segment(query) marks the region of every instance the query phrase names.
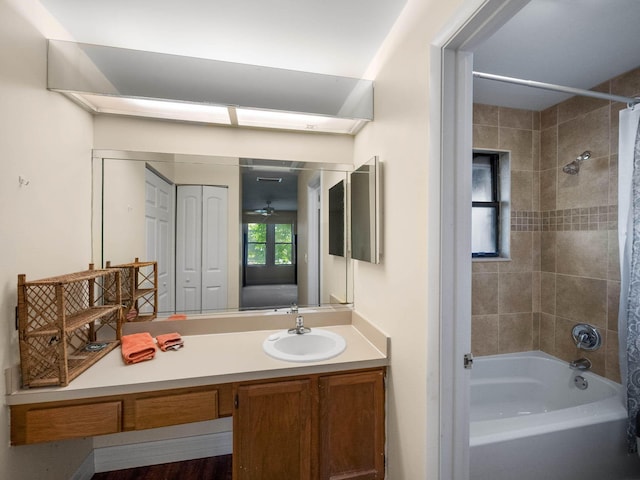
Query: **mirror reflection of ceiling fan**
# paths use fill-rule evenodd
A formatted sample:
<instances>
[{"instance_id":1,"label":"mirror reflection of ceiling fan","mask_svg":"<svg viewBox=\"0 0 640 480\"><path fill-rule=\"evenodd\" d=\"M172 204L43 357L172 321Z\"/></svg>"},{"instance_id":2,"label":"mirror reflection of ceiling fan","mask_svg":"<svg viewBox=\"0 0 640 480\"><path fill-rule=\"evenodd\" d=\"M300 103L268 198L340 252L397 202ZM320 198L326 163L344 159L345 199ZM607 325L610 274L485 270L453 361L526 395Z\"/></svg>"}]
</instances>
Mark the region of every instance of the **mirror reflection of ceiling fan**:
<instances>
[{"instance_id":1,"label":"mirror reflection of ceiling fan","mask_svg":"<svg viewBox=\"0 0 640 480\"><path fill-rule=\"evenodd\" d=\"M272 216L273 215L277 215L276 211L275 210L271 205L271 201L267 201L265 207L248 212L249 214L254 215L260 215L266 217Z\"/></svg>"}]
</instances>

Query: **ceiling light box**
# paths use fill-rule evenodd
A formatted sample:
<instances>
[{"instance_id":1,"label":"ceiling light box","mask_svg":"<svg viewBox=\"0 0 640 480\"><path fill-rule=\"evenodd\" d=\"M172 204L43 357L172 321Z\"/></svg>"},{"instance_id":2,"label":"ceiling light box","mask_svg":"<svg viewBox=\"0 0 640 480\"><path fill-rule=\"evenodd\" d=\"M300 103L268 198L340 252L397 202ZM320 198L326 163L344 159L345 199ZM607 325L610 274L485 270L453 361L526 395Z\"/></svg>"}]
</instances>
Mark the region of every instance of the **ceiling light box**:
<instances>
[{"instance_id":1,"label":"ceiling light box","mask_svg":"<svg viewBox=\"0 0 640 480\"><path fill-rule=\"evenodd\" d=\"M48 40L48 89L70 95L93 112L132 115L230 125L355 134L365 122L373 119L373 81L213 60L55 40Z\"/></svg>"}]
</instances>

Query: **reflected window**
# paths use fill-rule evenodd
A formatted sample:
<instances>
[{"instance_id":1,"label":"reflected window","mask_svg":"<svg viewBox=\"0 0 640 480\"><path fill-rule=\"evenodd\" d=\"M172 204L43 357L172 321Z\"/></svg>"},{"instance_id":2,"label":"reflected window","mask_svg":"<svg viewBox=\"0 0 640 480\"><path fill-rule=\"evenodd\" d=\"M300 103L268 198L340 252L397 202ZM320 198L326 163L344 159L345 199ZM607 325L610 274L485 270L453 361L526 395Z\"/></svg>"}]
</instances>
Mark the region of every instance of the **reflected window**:
<instances>
[{"instance_id":1,"label":"reflected window","mask_svg":"<svg viewBox=\"0 0 640 480\"><path fill-rule=\"evenodd\" d=\"M247 265L258 266L269 266L294 265L294 236L292 224L272 224L250 223L247 226L246 261Z\"/></svg>"},{"instance_id":2,"label":"reflected window","mask_svg":"<svg viewBox=\"0 0 640 480\"><path fill-rule=\"evenodd\" d=\"M499 163L499 158L498 154L480 153L473 153L472 191L472 257L497 257L500 253L499 247L500 243L500 192L498 179Z\"/></svg>"},{"instance_id":3,"label":"reflected window","mask_svg":"<svg viewBox=\"0 0 640 480\"><path fill-rule=\"evenodd\" d=\"M267 225L264 224L248 223L247 242L247 265L266 265L267 239Z\"/></svg>"},{"instance_id":4,"label":"reflected window","mask_svg":"<svg viewBox=\"0 0 640 480\"><path fill-rule=\"evenodd\" d=\"M275 224L274 227L275 249L275 265L293 265L293 233L291 224Z\"/></svg>"}]
</instances>

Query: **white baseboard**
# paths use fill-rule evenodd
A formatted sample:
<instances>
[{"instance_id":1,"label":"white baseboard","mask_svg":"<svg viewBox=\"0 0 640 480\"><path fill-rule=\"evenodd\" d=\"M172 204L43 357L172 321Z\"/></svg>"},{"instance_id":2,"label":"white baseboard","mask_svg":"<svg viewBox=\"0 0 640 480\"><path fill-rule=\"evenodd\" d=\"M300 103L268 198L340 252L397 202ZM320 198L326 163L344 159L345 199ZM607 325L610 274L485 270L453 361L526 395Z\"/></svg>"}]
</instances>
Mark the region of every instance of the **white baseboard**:
<instances>
[{"instance_id":1,"label":"white baseboard","mask_svg":"<svg viewBox=\"0 0 640 480\"><path fill-rule=\"evenodd\" d=\"M70 480L90 480L96 472L95 469L95 462L94 451L92 451L85 459L78 469L71 478Z\"/></svg>"},{"instance_id":2,"label":"white baseboard","mask_svg":"<svg viewBox=\"0 0 640 480\"><path fill-rule=\"evenodd\" d=\"M97 448L92 452L94 469L96 473L122 469L216 456L232 454L232 432L222 432L210 434L142 443ZM78 477L74 475L73 480L85 480L87 477Z\"/></svg>"}]
</instances>

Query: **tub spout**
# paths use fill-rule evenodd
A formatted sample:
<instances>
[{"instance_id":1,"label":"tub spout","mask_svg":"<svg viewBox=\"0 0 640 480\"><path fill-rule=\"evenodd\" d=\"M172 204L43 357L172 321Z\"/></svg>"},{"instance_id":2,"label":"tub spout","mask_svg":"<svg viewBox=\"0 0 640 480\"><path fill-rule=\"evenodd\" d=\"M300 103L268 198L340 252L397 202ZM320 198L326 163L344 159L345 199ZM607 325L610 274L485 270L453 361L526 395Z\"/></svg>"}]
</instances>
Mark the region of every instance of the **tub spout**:
<instances>
[{"instance_id":1,"label":"tub spout","mask_svg":"<svg viewBox=\"0 0 640 480\"><path fill-rule=\"evenodd\" d=\"M580 358L569 363L570 368L578 370L588 370L591 368L592 364L590 360L586 358Z\"/></svg>"}]
</instances>

